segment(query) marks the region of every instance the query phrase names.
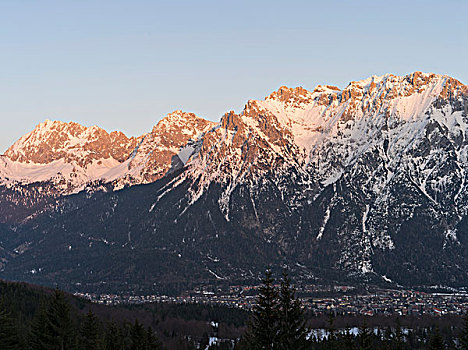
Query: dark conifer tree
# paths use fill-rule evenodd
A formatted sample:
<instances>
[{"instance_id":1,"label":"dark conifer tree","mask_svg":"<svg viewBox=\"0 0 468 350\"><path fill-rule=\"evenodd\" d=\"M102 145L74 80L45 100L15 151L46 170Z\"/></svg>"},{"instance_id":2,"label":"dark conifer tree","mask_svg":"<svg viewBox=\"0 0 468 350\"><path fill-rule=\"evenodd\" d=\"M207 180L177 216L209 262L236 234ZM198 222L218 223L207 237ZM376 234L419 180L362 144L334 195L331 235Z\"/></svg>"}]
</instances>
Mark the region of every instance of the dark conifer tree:
<instances>
[{"instance_id":1,"label":"dark conifer tree","mask_svg":"<svg viewBox=\"0 0 468 350\"><path fill-rule=\"evenodd\" d=\"M460 335L460 349L464 350L468 350L468 314L467 312L464 316L463 321L463 327L462 331Z\"/></svg>"},{"instance_id":2,"label":"dark conifer tree","mask_svg":"<svg viewBox=\"0 0 468 350\"><path fill-rule=\"evenodd\" d=\"M307 349L310 345L307 339L307 330L305 326L304 313L300 300L295 297L295 290L291 285L289 277L286 271L284 270L280 288L279 299L279 330L278 335L279 345L279 349L290 350L298 350Z\"/></svg>"},{"instance_id":3,"label":"dark conifer tree","mask_svg":"<svg viewBox=\"0 0 468 350\"><path fill-rule=\"evenodd\" d=\"M353 335L350 330L349 326L347 326L343 337L343 349L346 350L354 350L355 348L355 340Z\"/></svg>"},{"instance_id":4,"label":"dark conifer tree","mask_svg":"<svg viewBox=\"0 0 468 350\"><path fill-rule=\"evenodd\" d=\"M48 350L52 345L51 335L49 333L48 322L46 310L46 305L42 302L37 310L32 323L30 332L29 337L29 346L31 350Z\"/></svg>"},{"instance_id":5,"label":"dark conifer tree","mask_svg":"<svg viewBox=\"0 0 468 350\"><path fill-rule=\"evenodd\" d=\"M420 340L415 336L415 331L408 329L405 338L406 338L405 349L412 349L416 348L417 344Z\"/></svg>"},{"instance_id":6,"label":"dark conifer tree","mask_svg":"<svg viewBox=\"0 0 468 350\"><path fill-rule=\"evenodd\" d=\"M155 335L152 328L150 327L147 328L146 337L146 350L157 350L162 349L162 346L159 340Z\"/></svg>"},{"instance_id":7,"label":"dark conifer tree","mask_svg":"<svg viewBox=\"0 0 468 350\"><path fill-rule=\"evenodd\" d=\"M384 331L383 336L384 348L387 349L391 349L394 339L394 334L391 327L389 326L387 326Z\"/></svg>"},{"instance_id":8,"label":"dark conifer tree","mask_svg":"<svg viewBox=\"0 0 468 350\"><path fill-rule=\"evenodd\" d=\"M394 343L393 349L396 350L403 350L405 347L405 342L403 333L401 327L400 319L398 317L395 322L395 326Z\"/></svg>"},{"instance_id":9,"label":"dark conifer tree","mask_svg":"<svg viewBox=\"0 0 468 350\"><path fill-rule=\"evenodd\" d=\"M117 324L113 321L111 321L107 326L105 338L105 350L119 350L124 348L124 342L121 328L117 326Z\"/></svg>"},{"instance_id":10,"label":"dark conifer tree","mask_svg":"<svg viewBox=\"0 0 468 350\"><path fill-rule=\"evenodd\" d=\"M70 306L66 300L63 292L56 290L53 298L46 312L47 320L47 327L46 331L49 337L50 342L49 347L50 350L62 350L75 349L76 347L75 338L75 328L72 322L70 312Z\"/></svg>"},{"instance_id":11,"label":"dark conifer tree","mask_svg":"<svg viewBox=\"0 0 468 350\"><path fill-rule=\"evenodd\" d=\"M359 340L359 350L371 350L372 348L372 333L371 329L368 328L365 318L359 330L358 338Z\"/></svg>"},{"instance_id":12,"label":"dark conifer tree","mask_svg":"<svg viewBox=\"0 0 468 350\"><path fill-rule=\"evenodd\" d=\"M135 321L131 328L130 329L131 350L145 350L146 346L146 341L147 335L144 326L137 320L135 320Z\"/></svg>"},{"instance_id":13,"label":"dark conifer tree","mask_svg":"<svg viewBox=\"0 0 468 350\"><path fill-rule=\"evenodd\" d=\"M428 343L428 350L443 350L446 348L442 337L439 330L438 326L436 326L433 331Z\"/></svg>"},{"instance_id":14,"label":"dark conifer tree","mask_svg":"<svg viewBox=\"0 0 468 350\"><path fill-rule=\"evenodd\" d=\"M84 350L101 350L102 346L100 328L99 321L92 311L89 311L86 316L81 327L80 333L81 337L80 342L80 348Z\"/></svg>"},{"instance_id":15,"label":"dark conifer tree","mask_svg":"<svg viewBox=\"0 0 468 350\"><path fill-rule=\"evenodd\" d=\"M0 306L0 349L5 350L18 350L21 348L19 339L18 330L10 313L5 310L1 304Z\"/></svg>"},{"instance_id":16,"label":"dark conifer tree","mask_svg":"<svg viewBox=\"0 0 468 350\"><path fill-rule=\"evenodd\" d=\"M200 341L200 346L203 350L204 349L209 345L209 336L207 332L204 332L202 335L201 342Z\"/></svg>"},{"instance_id":17,"label":"dark conifer tree","mask_svg":"<svg viewBox=\"0 0 468 350\"><path fill-rule=\"evenodd\" d=\"M253 350L265 350L276 349L275 345L278 338L278 325L279 321L278 316L279 312L278 307L278 290L273 286L274 281L270 270L267 270L261 286L259 289L259 294L257 298L257 303L253 308L253 312L249 322L248 328L245 337L246 348Z\"/></svg>"},{"instance_id":18,"label":"dark conifer tree","mask_svg":"<svg viewBox=\"0 0 468 350\"><path fill-rule=\"evenodd\" d=\"M327 326L328 336L326 341L328 350L335 350L337 347L337 338L336 331L334 323L335 322L335 318L332 312L331 311L328 315L328 324Z\"/></svg>"}]
</instances>

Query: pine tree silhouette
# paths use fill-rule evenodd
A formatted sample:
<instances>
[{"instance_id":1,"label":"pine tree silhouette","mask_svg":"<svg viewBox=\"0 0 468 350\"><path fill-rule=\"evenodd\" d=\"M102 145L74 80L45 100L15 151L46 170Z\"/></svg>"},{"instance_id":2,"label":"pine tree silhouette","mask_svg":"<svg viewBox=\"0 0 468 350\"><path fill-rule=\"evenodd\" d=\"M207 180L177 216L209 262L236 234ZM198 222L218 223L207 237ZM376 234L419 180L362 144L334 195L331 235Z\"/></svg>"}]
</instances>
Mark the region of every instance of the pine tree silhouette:
<instances>
[{"instance_id":1,"label":"pine tree silhouette","mask_svg":"<svg viewBox=\"0 0 468 350\"><path fill-rule=\"evenodd\" d=\"M117 324L113 321L111 321L107 326L105 338L105 350L119 350L123 348L124 348L124 344L122 332L121 328L117 326Z\"/></svg>"},{"instance_id":2,"label":"pine tree silhouette","mask_svg":"<svg viewBox=\"0 0 468 350\"><path fill-rule=\"evenodd\" d=\"M29 337L29 345L30 349L35 350L48 350L51 345L51 336L48 332L48 328L47 323L48 323L46 311L46 306L43 301L37 310L32 323L30 332Z\"/></svg>"},{"instance_id":3,"label":"pine tree silhouette","mask_svg":"<svg viewBox=\"0 0 468 350\"><path fill-rule=\"evenodd\" d=\"M343 337L343 346L344 350L354 350L355 348L355 340L353 335L350 330L349 326L347 326Z\"/></svg>"},{"instance_id":4,"label":"pine tree silhouette","mask_svg":"<svg viewBox=\"0 0 468 350\"><path fill-rule=\"evenodd\" d=\"M371 329L368 328L365 318L359 330L359 336L358 334L359 342L359 349L362 350L371 350L372 348L372 336Z\"/></svg>"},{"instance_id":5,"label":"pine tree silhouette","mask_svg":"<svg viewBox=\"0 0 468 350\"><path fill-rule=\"evenodd\" d=\"M279 320L278 299L278 292L273 284L274 282L271 271L267 270L261 286L259 289L259 294L257 298L257 304L254 306L252 315L249 321L248 329L245 335L245 340L248 349L255 350L265 350L276 349L276 344L278 336L278 324Z\"/></svg>"},{"instance_id":6,"label":"pine tree silhouette","mask_svg":"<svg viewBox=\"0 0 468 350\"><path fill-rule=\"evenodd\" d=\"M0 305L0 349L5 350L18 350L21 348L17 328L11 315L9 312L5 311L2 305Z\"/></svg>"},{"instance_id":7,"label":"pine tree silhouette","mask_svg":"<svg viewBox=\"0 0 468 350\"><path fill-rule=\"evenodd\" d=\"M81 338L80 345L80 349L85 350L102 350L102 344L100 334L100 328L99 321L92 311L88 311L86 315L80 331Z\"/></svg>"},{"instance_id":8,"label":"pine tree silhouette","mask_svg":"<svg viewBox=\"0 0 468 350\"><path fill-rule=\"evenodd\" d=\"M428 344L428 350L442 350L446 348L442 337L440 334L440 332L438 327L437 325L434 329L433 333L430 338Z\"/></svg>"},{"instance_id":9,"label":"pine tree silhouette","mask_svg":"<svg viewBox=\"0 0 468 350\"><path fill-rule=\"evenodd\" d=\"M462 331L460 335L460 349L463 350L468 350L468 314L467 312L464 316L463 321L463 327Z\"/></svg>"},{"instance_id":10,"label":"pine tree silhouette","mask_svg":"<svg viewBox=\"0 0 468 350\"><path fill-rule=\"evenodd\" d=\"M29 339L29 345L32 350L72 350L76 349L76 342L75 327L71 319L70 310L70 306L66 300L63 292L55 289L55 293L48 305L41 304L35 315L31 328Z\"/></svg>"},{"instance_id":11,"label":"pine tree silhouette","mask_svg":"<svg viewBox=\"0 0 468 350\"><path fill-rule=\"evenodd\" d=\"M75 328L72 322L70 312L70 306L65 299L64 293L58 290L55 290L55 294L46 312L46 331L50 341L49 346L49 350L64 350L75 349Z\"/></svg>"},{"instance_id":12,"label":"pine tree silhouette","mask_svg":"<svg viewBox=\"0 0 468 350\"><path fill-rule=\"evenodd\" d=\"M146 350L157 350L162 349L162 346L160 342L156 336L155 335L152 328L150 327L147 328L146 337Z\"/></svg>"},{"instance_id":13,"label":"pine tree silhouette","mask_svg":"<svg viewBox=\"0 0 468 350\"><path fill-rule=\"evenodd\" d=\"M326 340L326 344L327 344L326 348L329 350L335 350L337 347L337 336L335 326L334 324L335 320L334 316L332 312L331 311L328 315L327 328L328 336Z\"/></svg>"},{"instance_id":14,"label":"pine tree silhouette","mask_svg":"<svg viewBox=\"0 0 468 350\"><path fill-rule=\"evenodd\" d=\"M137 320L136 319L130 330L131 347L129 348L132 350L145 350L146 344L146 335L147 337L146 331L143 325Z\"/></svg>"},{"instance_id":15,"label":"pine tree silhouette","mask_svg":"<svg viewBox=\"0 0 468 350\"><path fill-rule=\"evenodd\" d=\"M403 350L405 347L404 335L402 331L401 326L400 320L398 317L395 322L395 330L394 345L393 349L396 350Z\"/></svg>"},{"instance_id":16,"label":"pine tree silhouette","mask_svg":"<svg viewBox=\"0 0 468 350\"><path fill-rule=\"evenodd\" d=\"M302 309L300 300L295 297L295 290L291 285L287 271L284 270L280 288L279 299L279 315L278 348L286 350L300 350L309 348L310 345L307 339L307 330L305 326L304 313Z\"/></svg>"}]
</instances>

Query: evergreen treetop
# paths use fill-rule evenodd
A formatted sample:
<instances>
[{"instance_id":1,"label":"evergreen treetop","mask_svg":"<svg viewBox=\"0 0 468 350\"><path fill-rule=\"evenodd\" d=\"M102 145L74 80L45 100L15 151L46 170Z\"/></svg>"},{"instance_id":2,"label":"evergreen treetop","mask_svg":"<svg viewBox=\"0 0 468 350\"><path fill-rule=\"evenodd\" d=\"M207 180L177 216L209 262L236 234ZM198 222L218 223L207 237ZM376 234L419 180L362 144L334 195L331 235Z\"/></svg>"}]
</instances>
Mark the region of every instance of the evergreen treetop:
<instances>
[{"instance_id":1,"label":"evergreen treetop","mask_svg":"<svg viewBox=\"0 0 468 350\"><path fill-rule=\"evenodd\" d=\"M289 350L298 350L307 349L310 345L307 339L307 330L305 326L304 314L300 300L295 297L295 289L291 286L290 279L285 269L283 272L283 277L281 281L279 297L279 318L278 343L280 349Z\"/></svg>"},{"instance_id":2,"label":"evergreen treetop","mask_svg":"<svg viewBox=\"0 0 468 350\"><path fill-rule=\"evenodd\" d=\"M265 272L265 276L260 287L256 305L254 306L247 333L246 332L245 338L249 349L256 350L267 350L276 349L278 334L278 323L279 319L278 300L278 292L274 285L271 269Z\"/></svg>"}]
</instances>

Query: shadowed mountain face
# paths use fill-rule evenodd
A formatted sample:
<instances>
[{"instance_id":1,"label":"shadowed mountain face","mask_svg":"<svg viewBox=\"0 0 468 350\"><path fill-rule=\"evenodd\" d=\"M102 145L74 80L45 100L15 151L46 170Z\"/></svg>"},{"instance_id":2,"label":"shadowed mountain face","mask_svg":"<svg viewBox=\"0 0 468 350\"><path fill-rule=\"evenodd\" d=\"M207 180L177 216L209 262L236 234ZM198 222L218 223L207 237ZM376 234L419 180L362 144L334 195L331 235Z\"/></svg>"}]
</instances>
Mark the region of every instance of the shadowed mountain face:
<instances>
[{"instance_id":1,"label":"shadowed mountain face","mask_svg":"<svg viewBox=\"0 0 468 350\"><path fill-rule=\"evenodd\" d=\"M344 90L329 86L319 86L312 92L299 88L281 88L262 101L250 100L242 113L228 112L217 125L179 110L161 121L151 132L136 139L85 129L79 135L92 135L94 141L79 142L68 132L46 148L48 131L20 139L3 157L0 172L3 184L0 189L0 277L46 283L58 283L66 288L120 290L131 289L176 291L208 283L246 283L257 278L265 267L287 264L298 279L307 283L319 279L352 282L368 281L416 286L429 285L465 286L468 282L467 158L468 150L468 88L453 78L417 72L403 77L387 75L350 83ZM47 149L43 162L35 158L41 149ZM85 158L74 156L84 152L92 156ZM98 143L100 151L89 151ZM72 124L73 130L85 128Z\"/></svg>"}]
</instances>

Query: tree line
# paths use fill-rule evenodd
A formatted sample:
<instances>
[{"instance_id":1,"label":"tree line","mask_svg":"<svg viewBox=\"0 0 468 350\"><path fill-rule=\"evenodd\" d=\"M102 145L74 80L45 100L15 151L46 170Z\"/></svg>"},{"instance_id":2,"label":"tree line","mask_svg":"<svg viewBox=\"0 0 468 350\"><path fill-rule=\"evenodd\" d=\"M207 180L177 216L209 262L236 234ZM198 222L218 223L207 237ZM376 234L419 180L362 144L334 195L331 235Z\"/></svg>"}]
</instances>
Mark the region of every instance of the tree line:
<instances>
[{"instance_id":1,"label":"tree line","mask_svg":"<svg viewBox=\"0 0 468 350\"><path fill-rule=\"evenodd\" d=\"M213 350L277 349L344 350L361 350L365 349L398 350L418 349L431 350L453 349L468 350L468 316L461 325L460 318L433 318L437 325L428 326L427 319L420 326L408 325L408 319L403 319L403 326L398 318L393 321L373 318L344 318L330 313L327 320L318 328L317 318L313 318L305 311L286 271L284 271L281 280L276 284L271 272L267 271L258 292L255 305L250 313L241 310L224 307L195 304L180 305L158 304L131 305L114 307L93 304L60 291L22 284L0 282L0 350L20 349L101 350L115 349L124 350L150 349ZM217 326L214 332L209 325L214 319ZM355 323L353 328L343 325L350 320ZM212 342L213 337L219 338L217 342Z\"/></svg>"},{"instance_id":2,"label":"tree line","mask_svg":"<svg viewBox=\"0 0 468 350\"><path fill-rule=\"evenodd\" d=\"M22 349L35 350L109 350L113 349L130 350L160 350L162 346L153 330L149 327L145 328L138 320L120 325L114 322L103 324L92 311L78 318L72 314L70 305L62 291L56 290L51 300L47 303L40 305L31 323L26 332L21 332L10 312L6 311L5 307L0 307L0 350L18 350Z\"/></svg>"},{"instance_id":3,"label":"tree line","mask_svg":"<svg viewBox=\"0 0 468 350\"><path fill-rule=\"evenodd\" d=\"M284 271L279 287L275 286L271 271L267 270L258 294L245 334L235 346L235 350L370 350L407 350L411 349L420 350L468 350L468 314L464 316L463 328L449 327L443 336L438 326L415 330L403 329L397 317L394 327L388 327L383 331L378 328L372 328L368 326L365 317L357 332L348 327L339 330L334 326L335 318L333 313L329 314L327 326L323 334L317 334L308 328L304 310L299 299L295 295L295 288L293 287L286 271Z\"/></svg>"}]
</instances>

